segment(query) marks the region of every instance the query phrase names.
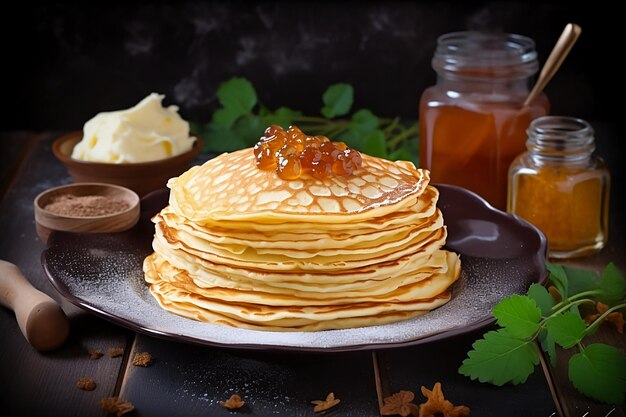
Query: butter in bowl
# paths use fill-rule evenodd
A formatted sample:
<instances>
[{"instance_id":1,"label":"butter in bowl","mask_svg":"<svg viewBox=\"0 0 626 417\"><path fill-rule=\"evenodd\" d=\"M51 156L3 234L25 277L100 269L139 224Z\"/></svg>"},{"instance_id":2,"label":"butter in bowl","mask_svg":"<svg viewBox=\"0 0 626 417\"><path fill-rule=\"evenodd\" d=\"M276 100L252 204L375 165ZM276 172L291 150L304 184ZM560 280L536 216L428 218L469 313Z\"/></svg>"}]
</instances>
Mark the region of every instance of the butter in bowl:
<instances>
[{"instance_id":1,"label":"butter in bowl","mask_svg":"<svg viewBox=\"0 0 626 417\"><path fill-rule=\"evenodd\" d=\"M119 232L132 228L140 218L140 200L138 194L127 188L111 184L99 183L77 183L51 188L41 193L34 199L34 209L36 228L37 233L42 242L47 243L50 234L53 230L86 233L102 233Z\"/></svg>"},{"instance_id":2,"label":"butter in bowl","mask_svg":"<svg viewBox=\"0 0 626 417\"><path fill-rule=\"evenodd\" d=\"M54 154L66 167L69 173L76 182L98 182L120 185L131 189L141 196L165 186L169 178L177 176L188 169L194 157L200 152L202 145L200 138L189 135L189 123L181 118L176 106L163 107L162 102L165 96L152 93L132 108L124 110L100 113L85 123L83 130L63 135L54 142L52 148Z\"/></svg>"}]
</instances>

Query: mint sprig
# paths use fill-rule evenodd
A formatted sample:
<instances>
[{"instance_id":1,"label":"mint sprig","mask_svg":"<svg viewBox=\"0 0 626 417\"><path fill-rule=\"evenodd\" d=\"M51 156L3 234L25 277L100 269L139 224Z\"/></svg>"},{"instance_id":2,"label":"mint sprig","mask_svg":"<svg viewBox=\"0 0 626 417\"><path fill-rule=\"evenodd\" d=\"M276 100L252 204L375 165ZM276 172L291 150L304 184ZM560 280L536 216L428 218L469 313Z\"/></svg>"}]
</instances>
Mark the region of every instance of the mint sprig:
<instances>
[{"instance_id":1,"label":"mint sprig","mask_svg":"<svg viewBox=\"0 0 626 417\"><path fill-rule=\"evenodd\" d=\"M517 384L525 382L539 362L535 342L539 342L542 350L548 355L552 366L556 366L556 344L565 349L578 349L568 362L568 376L574 387L583 394L598 401L622 406L626 392L626 356L614 347L603 343L584 344L585 338L593 333L605 317L612 313L626 308L626 280L614 264L610 262L599 277L594 272L552 264L546 264L550 273L549 282L558 290L561 300L557 303L543 285L535 284L530 286L526 295L513 295L504 299L494 307L493 313L501 329L486 333L483 338L475 342L459 369L460 374L499 386L508 383ZM581 316L581 310L593 306L598 302L606 303L611 307L588 325Z\"/></svg>"},{"instance_id":2,"label":"mint sprig","mask_svg":"<svg viewBox=\"0 0 626 417\"><path fill-rule=\"evenodd\" d=\"M253 85L246 78L234 77L220 84L216 93L220 106L212 115L210 122L204 125L191 123L193 133L201 136L204 142L204 151L227 152L253 146L259 139L268 126L276 124L286 128L293 123L308 135L324 135L335 141L343 141L349 146L370 155L393 160L409 160L418 165L418 122L407 125L401 122L398 117L392 119L377 117L370 109L359 109L350 114L354 101L354 89L350 84L340 83L329 86L322 96L322 105L319 116L305 115L300 111L283 106L272 110L260 102Z\"/></svg>"}]
</instances>

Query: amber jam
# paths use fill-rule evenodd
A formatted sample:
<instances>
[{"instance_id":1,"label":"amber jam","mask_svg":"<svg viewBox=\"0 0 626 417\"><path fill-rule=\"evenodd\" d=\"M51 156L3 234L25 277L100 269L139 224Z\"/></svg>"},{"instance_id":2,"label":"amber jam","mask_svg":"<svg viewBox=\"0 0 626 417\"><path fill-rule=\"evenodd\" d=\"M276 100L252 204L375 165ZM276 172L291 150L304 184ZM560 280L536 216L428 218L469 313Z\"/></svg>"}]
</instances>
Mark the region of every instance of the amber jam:
<instances>
[{"instance_id":1,"label":"amber jam","mask_svg":"<svg viewBox=\"0 0 626 417\"><path fill-rule=\"evenodd\" d=\"M326 136L309 136L305 134L296 126L291 126L286 130L277 125L272 125L265 130L264 134L254 148L255 161L258 168L262 170L274 170L281 179L288 180L296 179L305 174L309 174L318 179L323 179L332 175L349 176L362 165L362 158L359 152L349 147L344 142L331 142Z\"/></svg>"}]
</instances>

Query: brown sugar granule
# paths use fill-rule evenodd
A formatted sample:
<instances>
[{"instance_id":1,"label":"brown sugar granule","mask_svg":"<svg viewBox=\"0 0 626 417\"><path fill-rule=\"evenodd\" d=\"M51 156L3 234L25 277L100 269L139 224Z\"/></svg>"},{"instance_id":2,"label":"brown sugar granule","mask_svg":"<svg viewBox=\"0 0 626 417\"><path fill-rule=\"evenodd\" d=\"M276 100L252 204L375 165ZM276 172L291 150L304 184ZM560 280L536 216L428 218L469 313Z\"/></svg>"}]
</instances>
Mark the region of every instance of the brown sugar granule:
<instances>
[{"instance_id":1,"label":"brown sugar granule","mask_svg":"<svg viewBox=\"0 0 626 417\"><path fill-rule=\"evenodd\" d=\"M113 413L120 417L125 414L128 413L134 409L134 406L130 402L123 400L118 397L107 397L100 400L101 407L108 413Z\"/></svg>"},{"instance_id":2,"label":"brown sugar granule","mask_svg":"<svg viewBox=\"0 0 626 417\"><path fill-rule=\"evenodd\" d=\"M108 352L109 357L113 358L121 356L124 354L124 349L122 348L110 348L109 347Z\"/></svg>"},{"instance_id":3,"label":"brown sugar granule","mask_svg":"<svg viewBox=\"0 0 626 417\"><path fill-rule=\"evenodd\" d=\"M333 392L330 392L327 396L325 400L315 400L310 402L315 405L315 406L313 411L316 413L324 411L329 409L335 406L340 403L340 400L335 398Z\"/></svg>"},{"instance_id":4,"label":"brown sugar granule","mask_svg":"<svg viewBox=\"0 0 626 417\"><path fill-rule=\"evenodd\" d=\"M95 360L100 359L103 355L103 354L100 350L96 349L91 349L87 351L89 352L90 359Z\"/></svg>"},{"instance_id":5,"label":"brown sugar granule","mask_svg":"<svg viewBox=\"0 0 626 417\"><path fill-rule=\"evenodd\" d=\"M121 212L129 208L129 203L120 198L96 195L76 196L68 194L64 194L54 198L52 201L44 206L44 210L60 215L79 217L90 217L99 216Z\"/></svg>"},{"instance_id":6,"label":"brown sugar granule","mask_svg":"<svg viewBox=\"0 0 626 417\"><path fill-rule=\"evenodd\" d=\"M245 405L245 403L238 394L233 394L228 400L224 401L220 401L221 406L231 410L235 409L239 409Z\"/></svg>"},{"instance_id":7,"label":"brown sugar granule","mask_svg":"<svg viewBox=\"0 0 626 417\"><path fill-rule=\"evenodd\" d=\"M140 353L136 353L132 361L133 365L138 366L147 367L151 365L153 361L153 359L151 355L147 352L138 352Z\"/></svg>"},{"instance_id":8,"label":"brown sugar granule","mask_svg":"<svg viewBox=\"0 0 626 417\"><path fill-rule=\"evenodd\" d=\"M77 383L76 385L79 389L87 391L92 391L96 388L96 384L92 379L88 378L80 378Z\"/></svg>"}]
</instances>

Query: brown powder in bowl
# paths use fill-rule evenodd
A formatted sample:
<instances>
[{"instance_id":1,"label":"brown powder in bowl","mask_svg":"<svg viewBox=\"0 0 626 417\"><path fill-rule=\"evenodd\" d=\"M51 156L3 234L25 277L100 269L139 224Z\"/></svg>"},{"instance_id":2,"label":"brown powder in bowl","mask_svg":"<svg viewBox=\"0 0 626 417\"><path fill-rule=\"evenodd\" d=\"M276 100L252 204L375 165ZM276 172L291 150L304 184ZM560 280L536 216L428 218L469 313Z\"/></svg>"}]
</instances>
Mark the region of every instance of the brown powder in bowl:
<instances>
[{"instance_id":1,"label":"brown powder in bowl","mask_svg":"<svg viewBox=\"0 0 626 417\"><path fill-rule=\"evenodd\" d=\"M79 217L92 217L112 214L124 211L130 207L129 203L122 199L115 197L111 197L96 195L77 196L69 194L64 194L54 198L52 201L44 206L44 210L60 215Z\"/></svg>"}]
</instances>

